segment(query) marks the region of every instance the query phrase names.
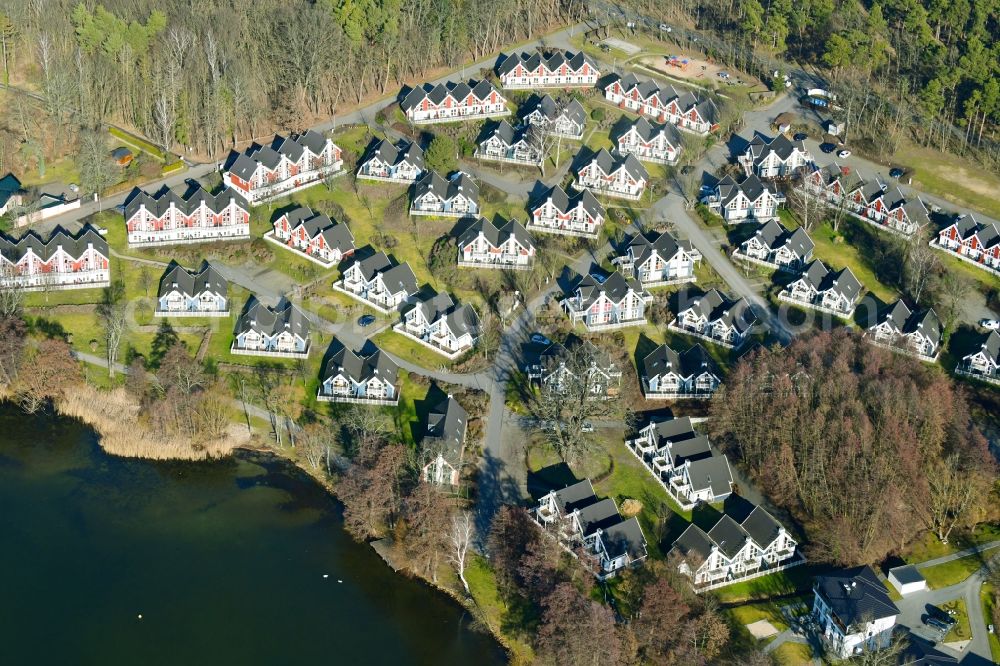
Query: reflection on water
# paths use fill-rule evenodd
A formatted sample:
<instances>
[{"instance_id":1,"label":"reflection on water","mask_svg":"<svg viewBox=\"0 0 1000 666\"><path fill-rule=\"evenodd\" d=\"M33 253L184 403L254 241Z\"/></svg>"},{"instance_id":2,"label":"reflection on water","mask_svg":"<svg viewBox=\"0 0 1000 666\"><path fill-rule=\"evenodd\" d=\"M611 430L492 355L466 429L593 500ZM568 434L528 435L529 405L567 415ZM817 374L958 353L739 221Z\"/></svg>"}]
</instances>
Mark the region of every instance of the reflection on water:
<instances>
[{"instance_id":1,"label":"reflection on water","mask_svg":"<svg viewBox=\"0 0 1000 666\"><path fill-rule=\"evenodd\" d=\"M354 543L342 530L339 509L322 488L302 474L275 461L243 459L204 463L159 463L111 458L96 447L94 434L72 421L47 417L30 418L13 408L0 406L0 636L0 664L291 664L314 658L332 664L501 664L506 660L492 638L468 629L470 618L452 601L415 581L393 574L369 547Z\"/></svg>"}]
</instances>

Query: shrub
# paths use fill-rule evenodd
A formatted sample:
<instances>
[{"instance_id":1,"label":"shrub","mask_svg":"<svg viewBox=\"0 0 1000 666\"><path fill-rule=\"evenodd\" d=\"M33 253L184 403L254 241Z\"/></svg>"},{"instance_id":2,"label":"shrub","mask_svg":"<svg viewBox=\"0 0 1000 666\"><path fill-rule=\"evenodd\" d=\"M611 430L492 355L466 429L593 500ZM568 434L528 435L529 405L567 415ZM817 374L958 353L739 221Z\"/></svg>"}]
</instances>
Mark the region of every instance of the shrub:
<instances>
[{"instance_id":1,"label":"shrub","mask_svg":"<svg viewBox=\"0 0 1000 666\"><path fill-rule=\"evenodd\" d=\"M600 108L595 108L591 113L591 119L597 122L603 122L605 118L605 111Z\"/></svg>"}]
</instances>

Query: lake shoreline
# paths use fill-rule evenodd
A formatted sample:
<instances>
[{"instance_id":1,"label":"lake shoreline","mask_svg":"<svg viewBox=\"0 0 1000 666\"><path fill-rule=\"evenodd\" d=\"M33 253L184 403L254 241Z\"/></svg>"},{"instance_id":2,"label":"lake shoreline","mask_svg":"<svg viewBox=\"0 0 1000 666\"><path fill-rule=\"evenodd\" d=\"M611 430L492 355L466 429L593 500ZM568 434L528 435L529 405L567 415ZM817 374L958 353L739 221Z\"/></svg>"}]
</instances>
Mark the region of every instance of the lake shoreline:
<instances>
[{"instance_id":1,"label":"lake shoreline","mask_svg":"<svg viewBox=\"0 0 1000 666\"><path fill-rule=\"evenodd\" d=\"M200 449L178 446L174 443L166 454L161 450L152 455L157 440L154 434L146 431L136 432L135 428L144 428L136 423L126 424L111 419L107 413L107 403L95 409L99 403L77 395L70 399L64 398L53 404L54 416L75 420L95 432L97 444L106 454L116 457L161 462L177 461L184 462L208 462L234 458L257 464L277 463L318 484L330 498L340 503L334 484L326 476L308 468L299 461L272 448L259 444L253 444L253 436L249 435L240 443L222 443ZM366 544L393 573L423 583L426 587L449 597L474 619L475 625L486 631L506 653L509 663L513 654L510 644L497 627L486 621L481 610L472 598L401 566L395 565L387 554L374 546L374 540ZM132 445L122 446L114 442L128 441ZM135 446L136 441L146 445Z\"/></svg>"}]
</instances>

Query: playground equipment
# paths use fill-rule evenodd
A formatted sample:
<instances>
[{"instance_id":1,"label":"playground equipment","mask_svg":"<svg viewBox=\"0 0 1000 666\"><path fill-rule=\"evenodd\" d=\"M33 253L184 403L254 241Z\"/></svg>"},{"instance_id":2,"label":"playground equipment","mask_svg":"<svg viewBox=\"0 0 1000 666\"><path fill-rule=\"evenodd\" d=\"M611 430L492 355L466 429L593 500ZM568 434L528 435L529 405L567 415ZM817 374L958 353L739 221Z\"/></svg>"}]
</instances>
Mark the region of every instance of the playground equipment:
<instances>
[{"instance_id":1,"label":"playground equipment","mask_svg":"<svg viewBox=\"0 0 1000 666\"><path fill-rule=\"evenodd\" d=\"M671 55L666 57L666 64L672 67L682 70L687 70L689 64L689 60L680 56Z\"/></svg>"}]
</instances>

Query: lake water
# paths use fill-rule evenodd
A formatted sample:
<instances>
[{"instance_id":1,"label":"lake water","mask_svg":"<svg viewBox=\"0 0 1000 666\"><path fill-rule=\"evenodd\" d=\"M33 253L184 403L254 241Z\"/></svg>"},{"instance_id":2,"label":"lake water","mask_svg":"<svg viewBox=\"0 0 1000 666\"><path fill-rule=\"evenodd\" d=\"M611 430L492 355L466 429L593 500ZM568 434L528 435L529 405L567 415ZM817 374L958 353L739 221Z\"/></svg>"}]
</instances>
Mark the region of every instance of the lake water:
<instances>
[{"instance_id":1,"label":"lake water","mask_svg":"<svg viewBox=\"0 0 1000 666\"><path fill-rule=\"evenodd\" d=\"M368 546L354 543L342 529L338 507L322 488L297 471L277 462L155 463L109 457L98 448L94 434L73 420L47 417L32 418L11 407L0 407L0 664L205 665L234 664L474 664L482 666L505 663L503 652L489 636L469 630L470 617L456 603L418 582L393 573Z\"/></svg>"}]
</instances>

